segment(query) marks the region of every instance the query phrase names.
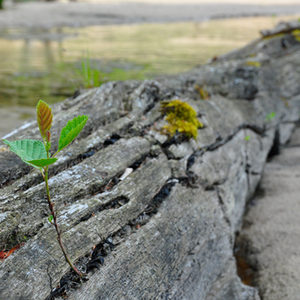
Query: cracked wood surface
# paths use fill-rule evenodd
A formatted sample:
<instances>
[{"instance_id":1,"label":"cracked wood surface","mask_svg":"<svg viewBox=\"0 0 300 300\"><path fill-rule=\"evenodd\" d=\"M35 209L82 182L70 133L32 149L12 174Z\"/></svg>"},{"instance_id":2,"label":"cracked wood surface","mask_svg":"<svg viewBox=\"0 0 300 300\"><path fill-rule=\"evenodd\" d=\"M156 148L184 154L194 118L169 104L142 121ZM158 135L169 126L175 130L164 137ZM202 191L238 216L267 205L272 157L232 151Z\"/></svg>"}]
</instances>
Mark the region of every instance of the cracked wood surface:
<instances>
[{"instance_id":1,"label":"cracked wood surface","mask_svg":"<svg viewBox=\"0 0 300 300\"><path fill-rule=\"evenodd\" d=\"M113 251L106 254L103 266L88 273L89 279L78 288L67 291L70 299L151 299L156 298L179 299L260 299L255 289L243 285L237 275L233 256L234 234L239 229L246 202L254 192L259 181L269 152L279 142L287 141L299 116L300 96L300 43L289 33L282 36L259 40L212 63L177 76L144 81L111 82L85 92L74 99L68 99L54 107L53 141L58 139L59 129L72 117L79 114L89 114L89 121L77 140L58 156L59 160L53 167L49 183L67 251L83 272L89 261L92 248L109 240L114 246ZM48 214L43 183L38 172L29 168L2 146L0 153L0 249L9 249L24 241L23 246L0 264L0 299L46 299L68 269L56 241L55 232L47 220ZM159 110L161 100L181 99L194 107L205 128L199 129L197 141L168 140L159 130L164 122ZM7 139L38 138L38 128L34 121L11 134ZM203 87L210 95L210 100L201 100L197 87ZM134 171L123 180L119 179L128 167ZM252 60L260 62L260 67L249 64ZM276 116L270 120L265 118L273 111Z\"/></svg>"}]
</instances>

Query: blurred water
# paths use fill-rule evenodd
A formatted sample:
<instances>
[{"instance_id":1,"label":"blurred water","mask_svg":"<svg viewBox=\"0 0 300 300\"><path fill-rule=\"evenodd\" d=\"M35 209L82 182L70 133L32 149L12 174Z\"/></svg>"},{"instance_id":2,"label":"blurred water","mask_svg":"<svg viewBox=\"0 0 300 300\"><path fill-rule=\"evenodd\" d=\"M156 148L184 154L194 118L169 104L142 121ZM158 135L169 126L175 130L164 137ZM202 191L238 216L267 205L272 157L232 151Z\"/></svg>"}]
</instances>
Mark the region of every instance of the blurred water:
<instances>
[{"instance_id":1,"label":"blurred water","mask_svg":"<svg viewBox=\"0 0 300 300\"><path fill-rule=\"evenodd\" d=\"M159 74L172 74L188 70L196 65L205 63L208 59L244 45L255 38L259 37L259 30L272 27L278 22L278 17L258 17L256 18L247 18L220 20L196 23L147 24L135 25L97 26L81 28L56 28L49 31L41 30L34 31L18 29L0 31L0 137L34 114L34 106L40 98L51 103L60 101L71 95L78 89L84 85L79 72L82 60L88 57L94 68L101 70L101 80L123 80L133 78L141 79L152 77Z\"/></svg>"}]
</instances>

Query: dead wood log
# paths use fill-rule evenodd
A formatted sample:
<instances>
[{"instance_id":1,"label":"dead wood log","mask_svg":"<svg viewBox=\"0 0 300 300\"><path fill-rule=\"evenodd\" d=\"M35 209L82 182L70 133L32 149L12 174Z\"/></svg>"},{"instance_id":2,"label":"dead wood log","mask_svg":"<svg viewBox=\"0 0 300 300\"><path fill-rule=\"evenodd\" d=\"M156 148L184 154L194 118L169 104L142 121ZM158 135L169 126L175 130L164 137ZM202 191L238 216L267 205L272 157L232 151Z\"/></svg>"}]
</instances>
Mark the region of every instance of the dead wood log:
<instances>
[{"instance_id":1,"label":"dead wood log","mask_svg":"<svg viewBox=\"0 0 300 300\"><path fill-rule=\"evenodd\" d=\"M139 81L111 82L83 93L75 99L68 99L54 107L55 116L53 140L57 140L58 132L67 120L78 114L89 114L89 121L77 141L59 156L59 161L54 165L49 184L68 253L81 271L88 271L89 280L80 284L74 282L57 243L54 230L47 220L48 215L46 198L41 176L26 166L3 146L0 152L0 249L9 249L23 242L23 246L0 264L0 300L49 299L67 294L73 299L260 299L254 288L243 285L237 274L233 253L235 233L239 228L247 201L254 192L263 172L263 167L270 151L280 143L287 141L299 116L300 92L300 42L289 32L283 35L290 43L282 45L281 36L259 40L244 48L184 74L155 80ZM181 99L194 107L205 128L199 130L197 140L169 139L158 131L164 122L159 109L161 100ZM38 138L38 129L34 121L10 134L8 139L25 138ZM202 100L198 88L205 89L210 96L209 100ZM123 180L122 175L128 167L133 172Z\"/></svg>"}]
</instances>

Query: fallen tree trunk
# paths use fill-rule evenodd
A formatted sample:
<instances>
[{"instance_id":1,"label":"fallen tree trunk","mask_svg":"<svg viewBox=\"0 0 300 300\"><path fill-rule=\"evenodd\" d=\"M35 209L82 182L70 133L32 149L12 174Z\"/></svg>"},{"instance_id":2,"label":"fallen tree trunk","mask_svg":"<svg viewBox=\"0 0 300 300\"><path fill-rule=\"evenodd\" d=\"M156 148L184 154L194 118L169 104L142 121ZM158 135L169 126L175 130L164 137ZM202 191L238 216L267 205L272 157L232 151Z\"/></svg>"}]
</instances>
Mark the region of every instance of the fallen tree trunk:
<instances>
[{"instance_id":1,"label":"fallen tree trunk","mask_svg":"<svg viewBox=\"0 0 300 300\"><path fill-rule=\"evenodd\" d=\"M283 34L257 40L250 45L185 74L156 80L111 82L55 105L54 112L53 140L57 140L58 130L71 118L79 114L89 114L89 121L77 141L60 154L58 162L54 165L49 184L68 253L81 271L88 271L89 280L80 285L74 281L57 243L54 230L48 221L47 201L41 176L26 166L3 146L0 152L0 249L10 249L23 242L22 247L0 263L0 299L50 299L68 294L71 299L259 299L256 289L242 284L237 274L233 252L235 232L239 229L247 200L251 197L260 179L268 154L277 150L279 144L287 141L299 116L300 92L300 42L294 30ZM160 100L180 99L192 105L206 127L199 129L197 140L169 139L159 131L164 122L160 112ZM17 130L7 137L11 140L19 138L38 138L38 129L34 121ZM124 180L122 176L129 167L132 171ZM203 100L203 91L210 95L208 100Z\"/></svg>"}]
</instances>

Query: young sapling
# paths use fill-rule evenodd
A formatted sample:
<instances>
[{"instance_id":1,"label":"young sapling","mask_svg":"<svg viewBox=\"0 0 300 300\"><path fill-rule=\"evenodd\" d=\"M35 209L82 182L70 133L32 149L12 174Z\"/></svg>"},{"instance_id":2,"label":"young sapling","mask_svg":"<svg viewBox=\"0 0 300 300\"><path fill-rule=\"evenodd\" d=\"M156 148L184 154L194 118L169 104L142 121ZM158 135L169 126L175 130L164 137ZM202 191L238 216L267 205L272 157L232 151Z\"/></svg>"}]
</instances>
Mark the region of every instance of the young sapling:
<instances>
[{"instance_id":1,"label":"young sapling","mask_svg":"<svg viewBox=\"0 0 300 300\"><path fill-rule=\"evenodd\" d=\"M48 218L49 222L54 226L57 234L57 239L66 261L75 272L82 278L83 275L74 265L71 261L62 242L61 231L57 222L57 215L52 201L50 195L48 180L48 168L57 161L56 155L67 146L76 138L83 128L88 120L88 116L84 115L78 116L67 122L67 124L61 131L58 146L58 150L51 156L50 149L51 151L51 144L50 140L51 136L50 130L52 125L53 114L51 109L47 103L41 100L37 104L36 110L37 112L37 120L42 140L22 139L24 140L9 141L4 139L3 142L9 146L10 150L20 157L25 163L40 170L45 183L46 192L50 215Z\"/></svg>"}]
</instances>

